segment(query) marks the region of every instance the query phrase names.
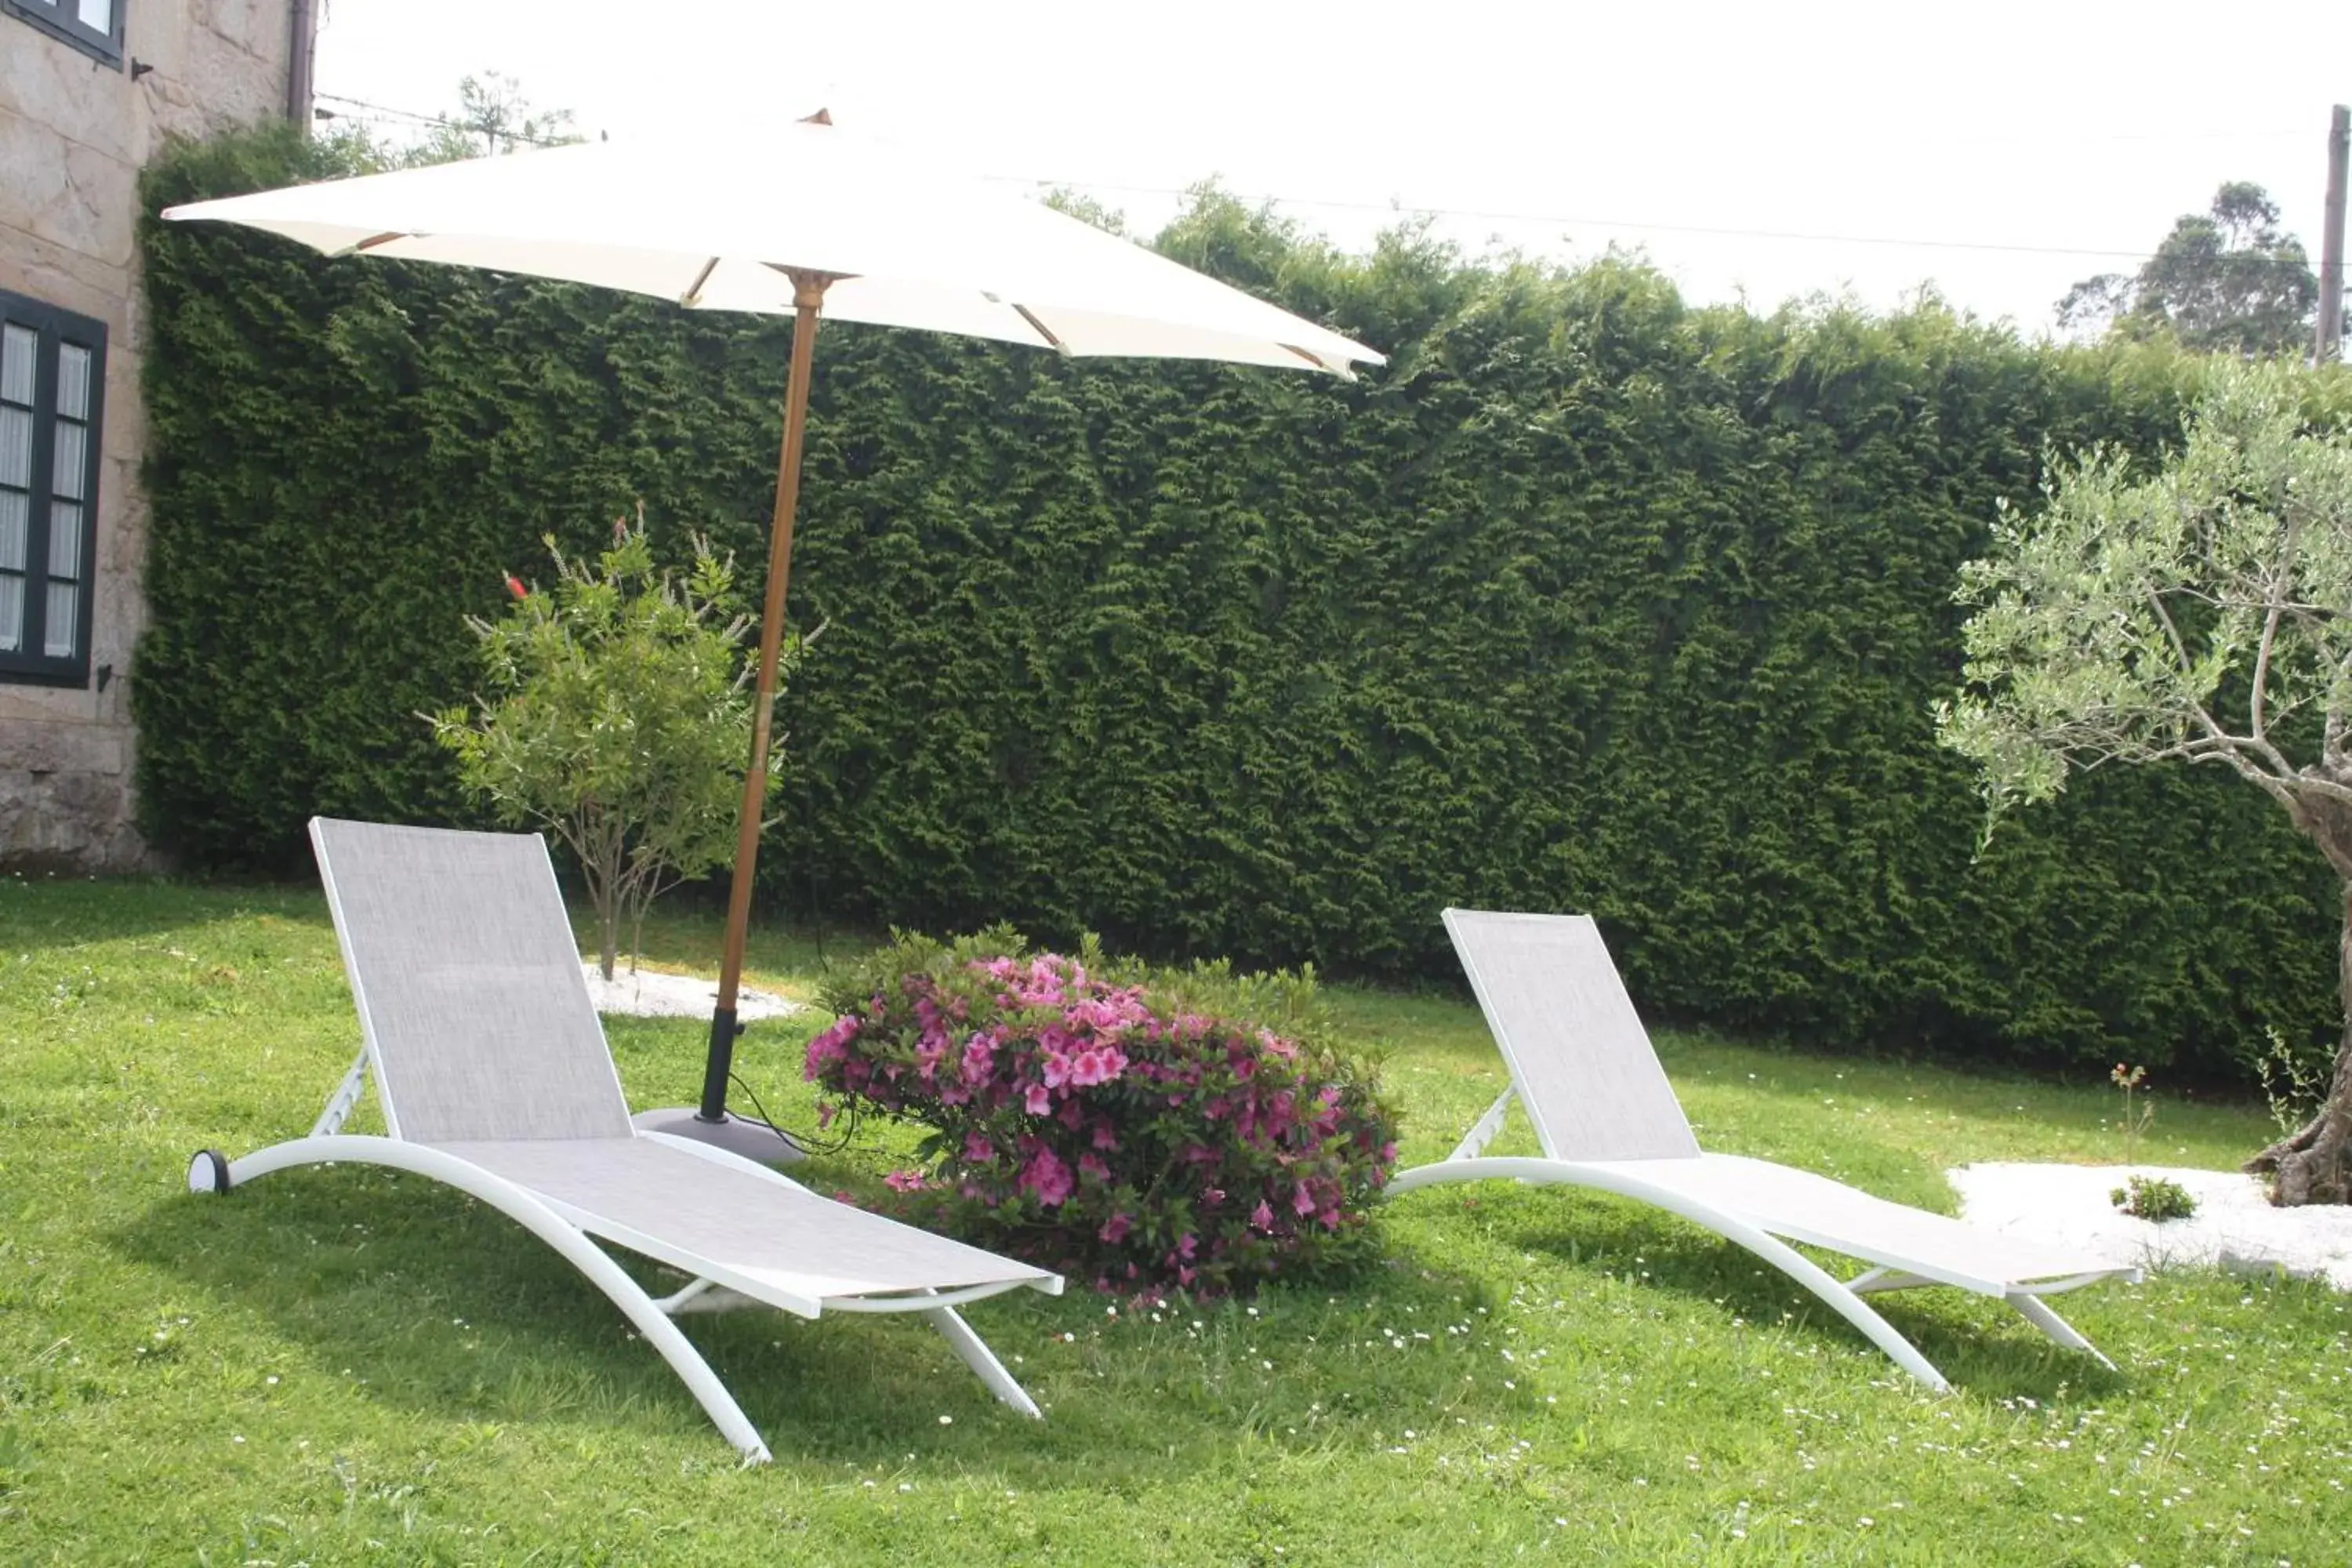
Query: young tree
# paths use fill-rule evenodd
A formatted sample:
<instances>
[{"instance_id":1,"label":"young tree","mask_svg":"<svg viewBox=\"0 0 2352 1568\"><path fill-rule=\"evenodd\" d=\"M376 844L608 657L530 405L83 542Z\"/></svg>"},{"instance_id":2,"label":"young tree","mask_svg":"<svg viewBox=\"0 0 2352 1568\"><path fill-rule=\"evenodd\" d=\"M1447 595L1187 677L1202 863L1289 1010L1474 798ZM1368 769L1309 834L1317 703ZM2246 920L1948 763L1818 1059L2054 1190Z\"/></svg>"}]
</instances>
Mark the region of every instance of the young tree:
<instances>
[{"instance_id":1,"label":"young tree","mask_svg":"<svg viewBox=\"0 0 2352 1568\"><path fill-rule=\"evenodd\" d=\"M2273 798L2342 879L2344 916L2338 965L2347 1016L2326 1101L2309 1123L2257 1155L2246 1168L2272 1175L2276 1203L2352 1202L2352 426L2308 417L2325 384L2284 364L2221 362L2186 424L2184 446L2154 473L2140 473L2117 454L2095 450L2058 468L2038 516L2002 510L1990 555L1965 567L1960 599L1977 607L1964 632L1968 689L1937 711L1942 740L1979 765L1991 826L2008 805L2054 795L2071 767L2178 759L2228 767Z\"/></svg>"},{"instance_id":2,"label":"young tree","mask_svg":"<svg viewBox=\"0 0 2352 1568\"><path fill-rule=\"evenodd\" d=\"M476 712L460 708L427 717L440 742L457 754L461 782L508 824L543 824L577 858L599 925L601 972L612 978L622 922L629 923L633 969L646 909L663 889L720 865L730 856L753 727L743 642L750 618L733 609L731 561L716 558L698 536L692 569L681 582L655 567L640 512L636 527L616 520L613 544L593 564L564 556L549 538L556 580L542 592L507 579L515 601L497 621L467 617L482 645L490 695L478 697ZM804 639L787 638L786 670L797 662Z\"/></svg>"}]
</instances>

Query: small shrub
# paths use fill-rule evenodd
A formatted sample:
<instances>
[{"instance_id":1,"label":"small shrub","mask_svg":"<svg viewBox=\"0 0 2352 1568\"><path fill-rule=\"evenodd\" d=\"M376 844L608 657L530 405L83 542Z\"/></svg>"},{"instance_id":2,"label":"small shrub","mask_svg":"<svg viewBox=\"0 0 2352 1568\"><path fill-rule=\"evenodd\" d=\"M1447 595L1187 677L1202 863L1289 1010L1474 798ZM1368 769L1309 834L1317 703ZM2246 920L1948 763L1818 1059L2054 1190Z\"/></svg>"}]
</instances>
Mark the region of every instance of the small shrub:
<instances>
[{"instance_id":1,"label":"small shrub","mask_svg":"<svg viewBox=\"0 0 2352 1568\"><path fill-rule=\"evenodd\" d=\"M805 1076L855 1106L927 1126L919 1167L887 1179L908 1211L1104 1289L1139 1293L1173 1288L1209 1296L1354 1261L1368 1248L1366 1203L1385 1181L1395 1159L1395 1120L1369 1070L1322 1038L1309 975L1235 980L1220 965L1157 972L1108 963L1090 940L1076 957L1029 952L1019 935L1001 928L950 943L902 936L828 990L825 1001L843 1016L809 1043ZM1249 1018L1272 1012L1288 1033Z\"/></svg>"},{"instance_id":2,"label":"small shrub","mask_svg":"<svg viewBox=\"0 0 2352 1568\"><path fill-rule=\"evenodd\" d=\"M2266 1050L2252 1061L2272 1117L2282 1137L2292 1136L2313 1119L2325 1100L2331 1079L2335 1047L2332 1041L2319 1049L2295 1047L2275 1026L2265 1027Z\"/></svg>"},{"instance_id":3,"label":"small shrub","mask_svg":"<svg viewBox=\"0 0 2352 1568\"><path fill-rule=\"evenodd\" d=\"M2191 1217L2196 1210L2196 1200L2181 1184L2168 1179L2131 1174L2126 1186L2111 1190L2111 1201L2120 1211L2136 1217L2157 1222Z\"/></svg>"},{"instance_id":4,"label":"small shrub","mask_svg":"<svg viewBox=\"0 0 2352 1568\"><path fill-rule=\"evenodd\" d=\"M425 717L443 746L457 754L460 782L504 824L545 826L576 856L597 921L601 973L612 979L622 926L628 926L633 968L647 906L666 889L725 863L733 851L744 776L754 732L751 662L743 657L751 621L736 601L731 558L716 555L703 537L692 534L693 565L682 577L656 566L640 507L635 527L616 519L610 547L591 562L565 554L548 535L555 581L540 591L507 575L509 605L497 620L469 616L465 622L479 643L489 695ZM788 673L808 638L792 637L783 653ZM783 740L770 736L771 766Z\"/></svg>"}]
</instances>

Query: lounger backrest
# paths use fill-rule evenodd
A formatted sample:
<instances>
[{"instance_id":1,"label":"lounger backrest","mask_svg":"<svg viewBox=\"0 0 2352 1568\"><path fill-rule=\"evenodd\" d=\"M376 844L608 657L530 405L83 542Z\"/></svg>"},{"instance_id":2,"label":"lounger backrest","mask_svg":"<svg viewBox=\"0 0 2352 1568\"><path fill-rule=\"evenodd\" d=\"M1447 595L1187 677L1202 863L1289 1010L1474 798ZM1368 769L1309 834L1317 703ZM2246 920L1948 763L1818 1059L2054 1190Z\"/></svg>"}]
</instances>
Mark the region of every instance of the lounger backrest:
<instances>
[{"instance_id":1,"label":"lounger backrest","mask_svg":"<svg viewBox=\"0 0 2352 1568\"><path fill-rule=\"evenodd\" d=\"M311 836L389 1129L394 1136L421 1142L631 1136L629 1117L543 841L536 835L472 833L313 818Z\"/></svg>"},{"instance_id":2,"label":"lounger backrest","mask_svg":"<svg viewBox=\"0 0 2352 1568\"><path fill-rule=\"evenodd\" d=\"M1548 1158L1583 1161L1689 1157L1701 1152L1592 918L1448 910L1444 921Z\"/></svg>"}]
</instances>

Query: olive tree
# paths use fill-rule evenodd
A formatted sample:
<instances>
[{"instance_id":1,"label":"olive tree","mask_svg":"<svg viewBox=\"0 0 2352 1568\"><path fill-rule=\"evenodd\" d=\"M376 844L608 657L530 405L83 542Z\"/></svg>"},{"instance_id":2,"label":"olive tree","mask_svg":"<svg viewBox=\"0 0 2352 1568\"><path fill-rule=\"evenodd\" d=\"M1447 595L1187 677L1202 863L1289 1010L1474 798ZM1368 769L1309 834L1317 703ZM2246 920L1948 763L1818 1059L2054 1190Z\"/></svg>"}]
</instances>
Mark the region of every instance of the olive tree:
<instances>
[{"instance_id":1,"label":"olive tree","mask_svg":"<svg viewBox=\"0 0 2352 1568\"><path fill-rule=\"evenodd\" d=\"M750 618L734 608L731 559L718 559L698 536L691 568L680 577L656 568L640 512L635 528L616 520L613 545L593 563L565 556L549 537L555 579L542 591L507 578L513 601L497 619L467 618L481 645L488 689L474 706L427 716L440 742L457 754L461 783L506 824L543 826L576 858L599 927L601 973L612 978L622 924L629 926L633 969L646 909L666 889L723 863L731 853L752 733L748 662L740 656ZM787 668L801 647L789 643Z\"/></svg>"},{"instance_id":2,"label":"olive tree","mask_svg":"<svg viewBox=\"0 0 2352 1568\"><path fill-rule=\"evenodd\" d=\"M2112 451L2094 450L2055 465L2040 507L2029 514L2002 506L1990 554L1964 568L1960 601L1974 607L1963 635L1967 687L1937 710L1942 741L1979 764L1991 826L2009 805L2053 796L2073 767L2174 760L2228 768L2274 800L2343 881L2339 973L2347 1019L2326 1099L2309 1121L2247 1163L2271 1178L2277 1203L2352 1202L2352 433L2342 418L2314 416L2329 386L2286 364L2220 362L2187 419L2181 447L2150 472Z\"/></svg>"}]
</instances>

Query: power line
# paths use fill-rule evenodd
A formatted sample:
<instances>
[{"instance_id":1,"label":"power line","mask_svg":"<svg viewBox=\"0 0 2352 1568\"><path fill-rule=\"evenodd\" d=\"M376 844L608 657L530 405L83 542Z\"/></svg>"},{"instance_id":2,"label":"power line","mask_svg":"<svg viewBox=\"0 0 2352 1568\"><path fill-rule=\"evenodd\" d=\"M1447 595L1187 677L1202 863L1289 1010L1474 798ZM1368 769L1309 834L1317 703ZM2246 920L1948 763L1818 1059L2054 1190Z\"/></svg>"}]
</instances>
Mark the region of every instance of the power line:
<instances>
[{"instance_id":1,"label":"power line","mask_svg":"<svg viewBox=\"0 0 2352 1568\"><path fill-rule=\"evenodd\" d=\"M1467 209L1265 194L1235 195L1280 206L1385 213L1401 217L1423 217L1819 244L2063 257L2138 262L2153 258L2154 250L2041 245L1754 228L1486 209ZM1061 180L1019 175L984 175L989 181L1045 190L1062 188L1182 199L1189 189L1100 181ZM428 115L334 94L320 93L314 96L425 126L468 129L443 115ZM547 146L562 143L501 131L507 138ZM2102 140L2160 140L2160 134L2120 133ZM2248 133L2268 138L2275 132Z\"/></svg>"},{"instance_id":2,"label":"power line","mask_svg":"<svg viewBox=\"0 0 2352 1568\"><path fill-rule=\"evenodd\" d=\"M341 110L330 110L331 117L359 119L384 124L407 124L428 128L478 132L505 141L520 142L540 146L569 145L561 140L528 135L517 130L499 129L493 133L488 128L451 119L446 114L425 114L331 93L313 93L314 100L349 106L367 112L352 114Z\"/></svg>"},{"instance_id":3,"label":"power line","mask_svg":"<svg viewBox=\"0 0 2352 1568\"><path fill-rule=\"evenodd\" d=\"M1277 205L1391 213L1402 217L1423 216L1749 238L1918 248L1968 250L2144 260L2155 254L2151 251L1761 229L1485 209L1465 209L1263 194L1254 198ZM1185 189L1092 181L1056 181L1008 175L986 177L1000 183L1028 184L1042 189L1060 187L1091 191L1111 191L1181 198L1189 193Z\"/></svg>"}]
</instances>

